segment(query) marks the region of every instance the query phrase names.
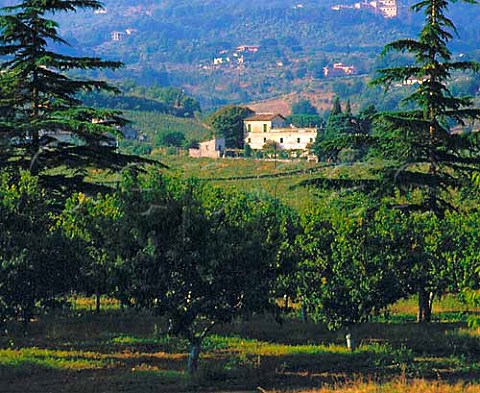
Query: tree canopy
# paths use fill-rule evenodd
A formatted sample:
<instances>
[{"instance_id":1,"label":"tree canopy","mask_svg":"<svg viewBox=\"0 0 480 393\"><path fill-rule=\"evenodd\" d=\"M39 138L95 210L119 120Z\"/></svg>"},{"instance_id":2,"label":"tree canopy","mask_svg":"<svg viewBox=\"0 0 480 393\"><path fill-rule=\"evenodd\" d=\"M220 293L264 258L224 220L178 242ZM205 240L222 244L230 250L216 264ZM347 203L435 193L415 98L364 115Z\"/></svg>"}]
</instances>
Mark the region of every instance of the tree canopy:
<instances>
[{"instance_id":1,"label":"tree canopy","mask_svg":"<svg viewBox=\"0 0 480 393\"><path fill-rule=\"evenodd\" d=\"M291 109L292 115L318 115L318 111L315 106L313 106L311 102L308 100L304 99L296 102L292 104Z\"/></svg>"},{"instance_id":2,"label":"tree canopy","mask_svg":"<svg viewBox=\"0 0 480 393\"><path fill-rule=\"evenodd\" d=\"M480 109L474 107L472 97L454 96L450 87L451 78L461 72L480 72L479 64L469 61L457 61L448 46L456 33L456 28L446 14L448 6L453 2L442 0L424 0L412 6L414 11L423 12L425 23L417 39L401 39L385 46L384 55L393 52L403 52L411 55L412 63L378 70L378 75L373 84L382 86L388 91L392 85L405 83L414 80L419 82L408 96L403 101L408 109L394 112L384 112L375 116L375 126L371 133L362 135L361 141L370 148L370 155L383 158L382 167L356 178L349 176L343 179L317 179L318 184L339 189L362 190L383 204L386 200L390 207L402 210L410 221L410 226L415 233L437 233L438 223L450 210L463 208L454 200L458 195L455 190L468 188L471 183L472 175L480 169L480 157L478 147L478 134L470 132L466 123L480 119ZM446 289L442 280L437 280L439 271L446 271L447 267L441 256L441 237L439 234L434 242L435 248L425 245L419 249L427 250L420 258L415 252L408 256L415 261L410 273L416 276L416 284L411 287L419 295L419 321L426 321L430 319L432 299ZM353 138L336 138L325 142L335 153L348 146L355 147L358 142L357 133ZM334 121L343 120L337 104L334 104ZM476 4L476 1L467 0L466 3ZM431 225L430 229L425 229L423 225Z\"/></svg>"},{"instance_id":3,"label":"tree canopy","mask_svg":"<svg viewBox=\"0 0 480 393\"><path fill-rule=\"evenodd\" d=\"M84 180L88 168L120 169L134 158L116 154L116 138L121 136L120 128L127 122L118 111L94 109L83 105L77 95L81 91L119 91L104 81L79 79L71 76L71 70L117 69L121 66L120 62L103 60L92 57L74 57L54 52L53 47L68 44L58 33L58 24L48 17L57 13L88 9L99 10L102 4L94 0L51 0L47 1L25 0L16 5L2 8L0 18L0 53L2 61L0 108L0 157L3 167L23 168L39 175L41 180L48 188L61 191L77 189L85 185Z\"/></svg>"},{"instance_id":4,"label":"tree canopy","mask_svg":"<svg viewBox=\"0 0 480 393\"><path fill-rule=\"evenodd\" d=\"M417 39L405 39L392 42L385 47L384 54L391 52L405 52L412 55L414 63L407 66L381 69L373 83L388 88L395 82L403 83L410 80L419 81L414 92L405 98L404 103L411 105L413 110L383 113L380 117L381 123L377 135L382 145L382 157L394 160L394 164L385 171L385 180L396 187L405 190L418 189L423 191L424 198L420 204L422 208L439 212L451 207L448 195L450 190L469 182L473 172L477 171L480 163L478 152L478 138L476 134L469 133L465 127L467 122L480 119L480 109L473 107L474 103L472 97L464 96L454 96L451 91L450 82L455 73L472 71L480 72L480 64L470 61L456 61L448 45L457 32L455 26L446 14L450 1L426 0L413 5L413 10L424 13L425 24ZM465 0L466 3L477 4L472 0Z\"/></svg>"},{"instance_id":5,"label":"tree canopy","mask_svg":"<svg viewBox=\"0 0 480 393\"><path fill-rule=\"evenodd\" d=\"M238 106L226 106L211 115L208 120L209 124L211 124L217 135L225 137L227 148L237 148L242 149L244 146L244 129L243 120L253 113L250 109Z\"/></svg>"}]
</instances>

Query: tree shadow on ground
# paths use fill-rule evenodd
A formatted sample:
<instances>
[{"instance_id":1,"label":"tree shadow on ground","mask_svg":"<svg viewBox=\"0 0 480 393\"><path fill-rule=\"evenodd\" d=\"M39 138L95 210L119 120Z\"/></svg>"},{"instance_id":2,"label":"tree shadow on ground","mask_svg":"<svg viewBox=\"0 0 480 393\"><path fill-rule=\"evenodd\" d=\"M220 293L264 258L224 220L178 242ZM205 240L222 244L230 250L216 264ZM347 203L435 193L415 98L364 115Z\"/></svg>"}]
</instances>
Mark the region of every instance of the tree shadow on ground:
<instances>
[{"instance_id":1,"label":"tree shadow on ground","mask_svg":"<svg viewBox=\"0 0 480 393\"><path fill-rule=\"evenodd\" d=\"M243 351L234 347L205 348L197 375L191 378L184 372L186 361L186 344L178 340L168 341L161 334L153 335L156 319L145 320L147 326L138 327L130 316L123 321L121 326L111 317L90 317L76 321L62 330L61 325L33 326L26 336L21 334L0 337L0 348L47 351L47 354L35 355L9 363L0 357L0 393L25 392L69 392L96 393L123 392L140 393L152 391L173 392L216 390L232 391L245 390L255 391L258 386L268 389L313 389L325 386L337 386L350 381L386 382L397 378L439 380L451 383L480 380L480 341L474 332L468 331L463 323L400 324L372 323L357 326L355 331L360 347L353 353L339 347L314 347L320 344L344 345L344 332L329 332L324 326L293 321L288 321L281 325L262 320L233 324L216 331L221 337L226 335L258 340L259 345L273 345L267 352ZM276 353L275 345L302 345L313 344L313 350L283 348ZM83 364L82 369L75 369L77 363Z\"/></svg>"}]
</instances>

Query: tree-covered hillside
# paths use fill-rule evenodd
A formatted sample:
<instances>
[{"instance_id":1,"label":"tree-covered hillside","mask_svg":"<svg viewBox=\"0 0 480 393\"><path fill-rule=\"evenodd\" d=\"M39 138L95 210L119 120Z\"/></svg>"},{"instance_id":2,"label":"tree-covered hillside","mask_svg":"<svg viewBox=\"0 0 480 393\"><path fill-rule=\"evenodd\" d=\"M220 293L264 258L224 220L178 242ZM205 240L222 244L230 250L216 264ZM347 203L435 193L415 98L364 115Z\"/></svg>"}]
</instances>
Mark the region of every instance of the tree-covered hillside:
<instances>
[{"instance_id":1,"label":"tree-covered hillside","mask_svg":"<svg viewBox=\"0 0 480 393\"><path fill-rule=\"evenodd\" d=\"M129 78L143 84L181 87L198 99L205 110L233 102L240 103L263 99L285 93L304 90L313 81L323 78L323 67L338 62L355 66L358 74L370 73L375 66L377 56L385 42L411 35L418 29L420 21L408 11L408 0L400 2L399 17L388 20L367 10L350 9L333 12L330 7L335 3L354 4L351 0L300 1L286 0L269 1L203 0L176 1L144 0L104 0L105 10L93 12L80 12L74 15L58 16L62 29L62 34L71 45L72 54L94 54L123 61L127 66L119 73L105 75L110 78ZM480 12L455 5L452 10L459 27L460 40L455 49L478 57L478 38L480 34ZM256 46L258 50L236 50L241 45ZM13 4L15 0L2 0L0 5Z\"/></svg>"}]
</instances>

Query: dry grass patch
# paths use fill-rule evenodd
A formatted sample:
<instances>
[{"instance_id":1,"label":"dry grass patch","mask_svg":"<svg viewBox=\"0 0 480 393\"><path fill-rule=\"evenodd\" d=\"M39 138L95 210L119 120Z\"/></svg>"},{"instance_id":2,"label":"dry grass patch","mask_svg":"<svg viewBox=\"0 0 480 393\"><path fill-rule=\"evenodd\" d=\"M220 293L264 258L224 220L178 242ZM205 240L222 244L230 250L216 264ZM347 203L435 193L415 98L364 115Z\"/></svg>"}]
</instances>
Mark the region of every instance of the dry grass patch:
<instances>
[{"instance_id":1,"label":"dry grass patch","mask_svg":"<svg viewBox=\"0 0 480 393\"><path fill-rule=\"evenodd\" d=\"M471 307L463 303L459 300L457 296L453 295L447 295L439 299L435 299L432 312L434 317L439 314L446 313L460 313L472 311ZM415 318L418 308L418 300L416 297L412 297L412 298L400 301L389 307L389 311L393 314L402 315L409 315Z\"/></svg>"},{"instance_id":2,"label":"dry grass patch","mask_svg":"<svg viewBox=\"0 0 480 393\"><path fill-rule=\"evenodd\" d=\"M398 380L384 384L380 384L373 382L369 382L365 383L360 381L342 384L332 387L328 387L310 390L298 390L294 393L332 393L336 392L349 393L476 393L480 392L480 387L476 385L462 383L450 384L436 381L418 380L414 380L407 382L403 380ZM283 392L279 390L267 391L270 393Z\"/></svg>"}]
</instances>

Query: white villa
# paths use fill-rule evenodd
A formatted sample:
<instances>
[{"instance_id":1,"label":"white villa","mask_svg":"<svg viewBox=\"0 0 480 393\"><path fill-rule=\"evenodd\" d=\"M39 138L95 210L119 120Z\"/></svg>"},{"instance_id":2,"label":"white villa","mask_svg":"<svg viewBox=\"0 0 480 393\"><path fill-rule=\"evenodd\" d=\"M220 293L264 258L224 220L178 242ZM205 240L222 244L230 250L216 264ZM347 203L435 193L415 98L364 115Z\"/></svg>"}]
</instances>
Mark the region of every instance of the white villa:
<instances>
[{"instance_id":1,"label":"white villa","mask_svg":"<svg viewBox=\"0 0 480 393\"><path fill-rule=\"evenodd\" d=\"M266 113L262 114L260 113L249 117L244 120L245 132L245 144L250 146L254 150L262 150L267 141L272 141L276 142L281 150L308 150L307 146L315 141L317 134L317 128L299 128L292 125L288 125L285 118L279 114Z\"/></svg>"}]
</instances>

